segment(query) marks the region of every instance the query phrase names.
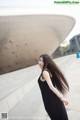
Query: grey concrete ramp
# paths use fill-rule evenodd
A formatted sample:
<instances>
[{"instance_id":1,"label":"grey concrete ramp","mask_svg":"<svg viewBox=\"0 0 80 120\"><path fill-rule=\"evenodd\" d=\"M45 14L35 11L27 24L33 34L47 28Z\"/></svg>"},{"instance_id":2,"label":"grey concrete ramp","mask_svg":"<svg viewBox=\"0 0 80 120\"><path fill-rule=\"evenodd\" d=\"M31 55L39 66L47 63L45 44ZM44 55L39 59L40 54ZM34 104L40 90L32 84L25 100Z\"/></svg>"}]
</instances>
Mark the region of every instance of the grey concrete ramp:
<instances>
[{"instance_id":1,"label":"grey concrete ramp","mask_svg":"<svg viewBox=\"0 0 80 120\"><path fill-rule=\"evenodd\" d=\"M66 76L70 86L70 91L67 95L66 97L69 99L69 105L67 106L66 107L69 118L69 120L80 120L80 94L79 96L80 90L80 83L79 79L80 79L79 77L80 73L80 59L77 59L75 54L73 55L71 55L63 57L56 59L55 60L55 61L60 67L63 72L65 69L65 72L64 72ZM44 107L41 96L39 88L37 83L37 79L35 79L36 81L36 83L32 90L27 94L24 97L15 107L10 110L8 114L9 118L9 120L14 120L12 119L17 120L17 119L24 120L33 120L31 119L37 120L41 119L42 120L50 120L50 119L47 114L44 108Z\"/></svg>"},{"instance_id":2,"label":"grey concrete ramp","mask_svg":"<svg viewBox=\"0 0 80 120\"><path fill-rule=\"evenodd\" d=\"M3 75L0 76L0 113L6 111L8 112L9 111L18 103L19 103L26 94L34 87L36 83L35 79L38 77L40 70L38 67L39 66L33 66L22 70L20 70L13 72Z\"/></svg>"},{"instance_id":3,"label":"grey concrete ramp","mask_svg":"<svg viewBox=\"0 0 80 120\"><path fill-rule=\"evenodd\" d=\"M80 101L79 103L80 99L80 76L79 78L80 74L80 59L77 59L75 54L71 55L70 55L56 59L55 58L55 62L59 65L61 69L64 73L68 81L70 86L70 90L68 94L66 96L69 100L69 105L67 106L66 107L69 118L69 120L80 120ZM50 120L50 119L47 114L44 108L44 104L43 104L41 95L37 81L37 78L35 78L35 82L36 80L34 87L28 92L25 95L20 102L19 102L8 112L8 116L9 120L34 120L32 119L37 120Z\"/></svg>"}]
</instances>

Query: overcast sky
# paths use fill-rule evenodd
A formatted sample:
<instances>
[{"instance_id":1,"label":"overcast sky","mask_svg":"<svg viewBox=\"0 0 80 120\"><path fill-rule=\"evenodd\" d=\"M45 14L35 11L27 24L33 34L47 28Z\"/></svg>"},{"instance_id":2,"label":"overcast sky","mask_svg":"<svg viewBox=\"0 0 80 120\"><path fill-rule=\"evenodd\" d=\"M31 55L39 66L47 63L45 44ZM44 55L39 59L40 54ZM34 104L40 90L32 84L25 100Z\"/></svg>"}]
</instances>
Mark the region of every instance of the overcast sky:
<instances>
[{"instance_id":1,"label":"overcast sky","mask_svg":"<svg viewBox=\"0 0 80 120\"><path fill-rule=\"evenodd\" d=\"M54 0L0 0L0 15L7 14L5 15L10 14L25 14L23 13L28 14L41 14L39 13L43 14L41 13L46 14L44 13L49 14L47 13L52 14L67 15L74 17L74 18L76 21L75 27L73 29L66 39L67 40L68 40L75 35L80 33L80 4L76 5L56 5L54 4Z\"/></svg>"},{"instance_id":2,"label":"overcast sky","mask_svg":"<svg viewBox=\"0 0 80 120\"><path fill-rule=\"evenodd\" d=\"M54 1L50 0L1 0L3 1L0 0L0 6L25 6L30 8L31 7L48 7L53 5L51 3Z\"/></svg>"}]
</instances>

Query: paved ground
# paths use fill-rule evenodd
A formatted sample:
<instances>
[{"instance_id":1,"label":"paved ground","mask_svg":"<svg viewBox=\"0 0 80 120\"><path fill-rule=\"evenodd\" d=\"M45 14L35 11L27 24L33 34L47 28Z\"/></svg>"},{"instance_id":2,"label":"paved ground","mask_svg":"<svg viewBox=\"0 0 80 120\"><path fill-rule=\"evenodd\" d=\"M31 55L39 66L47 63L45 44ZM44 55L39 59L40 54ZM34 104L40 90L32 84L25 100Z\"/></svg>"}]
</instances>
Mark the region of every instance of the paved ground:
<instances>
[{"instance_id":1,"label":"paved ground","mask_svg":"<svg viewBox=\"0 0 80 120\"><path fill-rule=\"evenodd\" d=\"M67 106L66 107L69 118L69 120L80 120L80 59L77 59L75 53L74 55L70 55L65 57L61 57L61 58L55 60L55 61L60 67L64 73L68 81L70 86L70 90L66 97L69 99L69 105ZM39 88L37 81L37 78L36 80L36 84L34 88L32 88L30 92L24 96L22 100L12 109L8 112L8 116L9 120L34 120L32 119L37 120L50 120L44 108L44 107L41 96Z\"/></svg>"}]
</instances>

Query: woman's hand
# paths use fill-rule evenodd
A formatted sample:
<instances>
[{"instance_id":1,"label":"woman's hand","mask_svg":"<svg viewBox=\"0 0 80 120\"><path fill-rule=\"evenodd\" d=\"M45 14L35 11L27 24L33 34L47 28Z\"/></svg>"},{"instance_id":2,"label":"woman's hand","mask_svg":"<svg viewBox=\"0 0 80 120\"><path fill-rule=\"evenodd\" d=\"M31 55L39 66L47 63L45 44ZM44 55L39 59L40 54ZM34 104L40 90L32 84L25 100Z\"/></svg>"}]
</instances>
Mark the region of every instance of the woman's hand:
<instances>
[{"instance_id":1,"label":"woman's hand","mask_svg":"<svg viewBox=\"0 0 80 120\"><path fill-rule=\"evenodd\" d=\"M68 106L69 102L66 98L62 97L61 100L66 106L67 104Z\"/></svg>"}]
</instances>

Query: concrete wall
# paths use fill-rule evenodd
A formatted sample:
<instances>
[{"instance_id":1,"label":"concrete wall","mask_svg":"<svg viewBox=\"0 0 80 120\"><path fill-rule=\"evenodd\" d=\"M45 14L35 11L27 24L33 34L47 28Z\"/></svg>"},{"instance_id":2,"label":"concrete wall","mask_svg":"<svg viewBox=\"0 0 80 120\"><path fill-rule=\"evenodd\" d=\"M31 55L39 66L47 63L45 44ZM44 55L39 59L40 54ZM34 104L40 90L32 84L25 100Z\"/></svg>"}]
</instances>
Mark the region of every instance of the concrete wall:
<instances>
[{"instance_id":1,"label":"concrete wall","mask_svg":"<svg viewBox=\"0 0 80 120\"><path fill-rule=\"evenodd\" d=\"M0 16L0 72L1 74L4 73L27 67L33 65L37 63L37 60L40 54L45 53L52 54L55 50L66 37L73 27L75 22L73 18L67 16L53 15L22 15L20 16Z\"/></svg>"}]
</instances>

